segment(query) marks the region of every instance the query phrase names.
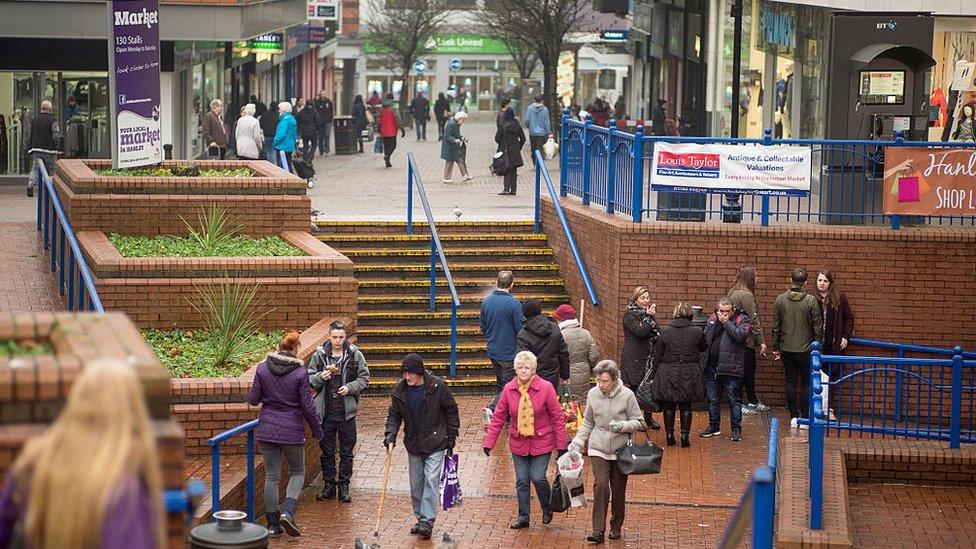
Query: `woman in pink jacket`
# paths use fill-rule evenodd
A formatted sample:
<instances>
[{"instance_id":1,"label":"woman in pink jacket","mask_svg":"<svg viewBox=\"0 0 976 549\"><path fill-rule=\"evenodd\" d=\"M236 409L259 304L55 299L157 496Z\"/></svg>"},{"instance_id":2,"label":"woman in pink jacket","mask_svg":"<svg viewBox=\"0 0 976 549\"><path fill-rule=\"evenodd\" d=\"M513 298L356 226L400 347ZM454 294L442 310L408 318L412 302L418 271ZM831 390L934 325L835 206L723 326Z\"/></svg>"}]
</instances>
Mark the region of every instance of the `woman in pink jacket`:
<instances>
[{"instance_id":1,"label":"woman in pink jacket","mask_svg":"<svg viewBox=\"0 0 976 549\"><path fill-rule=\"evenodd\" d=\"M554 388L552 384L536 375L536 356L528 351L522 351L515 356L514 363L516 378L506 384L499 397L483 444L486 457L490 455L506 420L510 420L509 435L509 445L515 469L518 506L518 519L508 526L512 529L520 529L529 527L530 501L530 481L534 484L542 509L542 524L550 524L553 512L549 509L550 489L546 474L552 451L557 449L560 456L565 453L568 443L564 415Z\"/></svg>"}]
</instances>

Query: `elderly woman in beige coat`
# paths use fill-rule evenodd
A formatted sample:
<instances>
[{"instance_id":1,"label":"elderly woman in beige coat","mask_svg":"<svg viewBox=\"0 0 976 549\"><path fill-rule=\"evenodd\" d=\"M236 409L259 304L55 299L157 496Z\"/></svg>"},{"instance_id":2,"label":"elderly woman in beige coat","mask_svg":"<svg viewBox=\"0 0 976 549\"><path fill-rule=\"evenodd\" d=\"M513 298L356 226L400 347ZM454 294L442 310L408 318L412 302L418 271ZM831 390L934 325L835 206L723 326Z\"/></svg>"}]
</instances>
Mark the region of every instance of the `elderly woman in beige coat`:
<instances>
[{"instance_id":1,"label":"elderly woman in beige coat","mask_svg":"<svg viewBox=\"0 0 976 549\"><path fill-rule=\"evenodd\" d=\"M568 447L569 451L580 452L584 444L588 443L587 453L593 470L594 488L592 524L593 532L584 539L593 544L603 544L607 509L609 502L611 513L609 540L620 539L622 526L624 520L627 477L616 464L616 452L628 442L630 433L646 430L643 414L633 392L622 384L619 367L613 361L603 360L592 369L598 385L589 391L588 402L580 430Z\"/></svg>"},{"instance_id":2,"label":"elderly woman in beige coat","mask_svg":"<svg viewBox=\"0 0 976 549\"><path fill-rule=\"evenodd\" d=\"M589 331L581 327L575 310L570 304L562 304L556 308L553 314L553 319L557 322L568 348L570 360L570 386L574 395L579 399L580 407L585 406L587 394L590 389L591 370L599 358L597 347Z\"/></svg>"}]
</instances>

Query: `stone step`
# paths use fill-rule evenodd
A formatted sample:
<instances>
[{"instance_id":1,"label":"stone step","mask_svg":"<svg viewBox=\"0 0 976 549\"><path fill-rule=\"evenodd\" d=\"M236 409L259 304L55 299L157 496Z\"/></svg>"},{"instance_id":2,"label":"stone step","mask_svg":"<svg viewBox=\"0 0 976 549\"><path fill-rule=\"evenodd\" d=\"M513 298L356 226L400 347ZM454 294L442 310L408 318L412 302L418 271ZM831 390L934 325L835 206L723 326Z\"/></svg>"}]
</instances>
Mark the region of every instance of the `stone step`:
<instances>
[{"instance_id":1,"label":"stone step","mask_svg":"<svg viewBox=\"0 0 976 549\"><path fill-rule=\"evenodd\" d=\"M412 279L374 279L359 281L359 296L376 295L429 295L430 282L428 274ZM536 279L519 280L518 287L522 291L534 294L565 293L565 288L561 279L552 279L540 278ZM454 279L455 288L459 295L487 295L495 289L495 279ZM438 294L442 292L449 292L446 277L438 276L435 286Z\"/></svg>"},{"instance_id":2,"label":"stone step","mask_svg":"<svg viewBox=\"0 0 976 549\"><path fill-rule=\"evenodd\" d=\"M532 263L552 261L553 251L548 248L535 248L515 249L499 247L445 249L444 254L448 261L448 266L453 269L451 263L453 259L463 258L468 261L495 262L496 270L505 268L507 264ZM365 248L345 249L339 248L338 251L357 264L388 263L395 258L403 265L425 265L429 268L430 249L373 249Z\"/></svg>"},{"instance_id":3,"label":"stone step","mask_svg":"<svg viewBox=\"0 0 976 549\"><path fill-rule=\"evenodd\" d=\"M417 263L409 264L385 262L369 263L357 263L354 267L355 276L358 280L363 281L375 278L386 279L397 277L404 279L429 276L429 255L428 261L422 264ZM494 278L502 267L497 263L479 262L472 262L462 258L455 260L449 259L449 267L453 277L489 277ZM553 263L537 262L527 262L518 264L511 263L504 267L513 271L517 284L531 277L545 277L558 276L558 265ZM443 270L438 261L434 268L440 277Z\"/></svg>"},{"instance_id":4,"label":"stone step","mask_svg":"<svg viewBox=\"0 0 976 549\"><path fill-rule=\"evenodd\" d=\"M370 344L364 342L360 347L368 363L373 360L400 361L406 354L415 353L419 355L425 360L435 360L448 361L450 357L450 343L415 342L403 343L380 343ZM483 341L478 343L458 343L457 348L458 359L487 359L486 349Z\"/></svg>"},{"instance_id":5,"label":"stone step","mask_svg":"<svg viewBox=\"0 0 976 549\"><path fill-rule=\"evenodd\" d=\"M449 344L451 333L449 322L440 323L440 327L408 327L392 326L372 328L357 328L356 334L357 338L357 345L365 347L374 343L442 343ZM479 326L458 327L457 334L459 344L463 340L472 344L476 343L478 339L483 339Z\"/></svg>"},{"instance_id":6,"label":"stone step","mask_svg":"<svg viewBox=\"0 0 976 549\"><path fill-rule=\"evenodd\" d=\"M434 312L426 311L381 310L375 311L363 311L358 313L357 328L361 331L365 328L383 328L392 326L407 327L441 327L450 325L451 314L450 310L445 311L443 309ZM479 326L479 310L458 309L458 326Z\"/></svg>"},{"instance_id":7,"label":"stone step","mask_svg":"<svg viewBox=\"0 0 976 549\"><path fill-rule=\"evenodd\" d=\"M430 234L400 235L378 235L372 234L350 235L318 235L317 238L331 247L338 250L351 247L366 248L381 248L394 246L399 249L430 249ZM500 233L496 234L449 234L441 236L441 244L446 249L468 246L506 246L514 248L535 247L547 247L547 238L544 234Z\"/></svg>"},{"instance_id":8,"label":"stone step","mask_svg":"<svg viewBox=\"0 0 976 549\"><path fill-rule=\"evenodd\" d=\"M450 221L436 222L438 235L482 233L488 234L509 233L533 233L534 227L534 221ZM351 234L355 235L366 234L374 235L393 234L406 234L406 221L334 221L313 219L312 222L321 230L323 235ZM429 227L424 216L414 217L414 234L429 234Z\"/></svg>"},{"instance_id":9,"label":"stone step","mask_svg":"<svg viewBox=\"0 0 976 549\"><path fill-rule=\"evenodd\" d=\"M458 377L442 376L447 384L455 394L494 394L496 387L496 380L493 374L489 375L457 376ZM365 391L366 394L387 394L395 385L399 381L400 377L383 377L375 379L371 379L369 387Z\"/></svg>"},{"instance_id":10,"label":"stone step","mask_svg":"<svg viewBox=\"0 0 976 549\"><path fill-rule=\"evenodd\" d=\"M426 311L429 306L429 296L405 296L374 295L362 296L358 298L359 311L364 312L382 310L388 310L392 305L404 312L413 312ZM533 299L539 300L544 311L549 312L564 303L569 303L569 296L565 294L554 294L538 294L516 295L522 301ZM483 295L481 293L474 295L459 295L462 309L471 310L479 310ZM438 292L435 303L440 311L450 312L451 296L446 292Z\"/></svg>"}]
</instances>

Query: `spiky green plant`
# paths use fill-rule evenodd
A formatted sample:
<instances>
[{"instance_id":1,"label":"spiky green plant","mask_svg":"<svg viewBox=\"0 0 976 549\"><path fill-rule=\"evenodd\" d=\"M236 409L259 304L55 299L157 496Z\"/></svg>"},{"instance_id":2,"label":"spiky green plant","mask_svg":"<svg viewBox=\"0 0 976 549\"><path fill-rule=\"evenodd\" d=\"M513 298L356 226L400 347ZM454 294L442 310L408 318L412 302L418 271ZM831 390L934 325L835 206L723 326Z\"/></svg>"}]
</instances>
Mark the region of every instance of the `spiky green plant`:
<instances>
[{"instance_id":1,"label":"spiky green plant","mask_svg":"<svg viewBox=\"0 0 976 549\"><path fill-rule=\"evenodd\" d=\"M198 243L204 251L206 256L216 256L220 248L227 245L236 236L240 233L242 226L236 223L226 211L215 202L208 210L201 209L198 215L199 231L181 216L179 217L187 227L190 239Z\"/></svg>"},{"instance_id":2,"label":"spiky green plant","mask_svg":"<svg viewBox=\"0 0 976 549\"><path fill-rule=\"evenodd\" d=\"M256 332L259 322L272 311L259 312L255 306L260 286L240 284L225 277L223 282L205 287L197 287L197 299L191 299L191 304L197 312L203 316L205 324L209 329L214 349L213 368L218 369L223 368L230 360L235 359L248 350L248 340Z\"/></svg>"}]
</instances>

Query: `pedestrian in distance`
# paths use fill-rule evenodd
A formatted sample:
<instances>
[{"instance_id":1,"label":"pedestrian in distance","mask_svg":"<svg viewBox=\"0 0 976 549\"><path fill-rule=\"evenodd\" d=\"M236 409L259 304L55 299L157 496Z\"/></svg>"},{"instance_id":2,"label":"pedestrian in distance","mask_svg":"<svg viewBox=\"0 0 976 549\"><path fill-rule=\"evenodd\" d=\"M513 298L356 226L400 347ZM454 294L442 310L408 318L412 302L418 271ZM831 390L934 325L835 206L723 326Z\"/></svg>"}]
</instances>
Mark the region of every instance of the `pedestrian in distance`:
<instances>
[{"instance_id":1,"label":"pedestrian in distance","mask_svg":"<svg viewBox=\"0 0 976 549\"><path fill-rule=\"evenodd\" d=\"M626 108L626 102L624 94L619 94L613 108L613 117L619 121L627 119Z\"/></svg>"},{"instance_id":2,"label":"pedestrian in distance","mask_svg":"<svg viewBox=\"0 0 976 549\"><path fill-rule=\"evenodd\" d=\"M569 384L570 371L569 352L567 345L558 326L543 314L539 301L530 298L521 306L525 322L517 337L517 351L531 351L536 358L538 376L552 384L554 388L560 384Z\"/></svg>"},{"instance_id":3,"label":"pedestrian in distance","mask_svg":"<svg viewBox=\"0 0 976 549\"><path fill-rule=\"evenodd\" d=\"M769 410L768 406L759 401L755 388L755 378L757 366L756 353L757 348L762 355L766 357L767 351L759 309L755 298L756 284L758 277L755 267L749 266L740 269L727 295L733 306L749 315L751 324L751 335L746 344L743 380L743 384L748 402L743 405L743 414L752 414Z\"/></svg>"},{"instance_id":4,"label":"pedestrian in distance","mask_svg":"<svg viewBox=\"0 0 976 549\"><path fill-rule=\"evenodd\" d=\"M501 128L504 122L504 116L506 111L511 110L511 98L506 96L501 99L499 112L496 117L496 129Z\"/></svg>"},{"instance_id":5,"label":"pedestrian in distance","mask_svg":"<svg viewBox=\"0 0 976 549\"><path fill-rule=\"evenodd\" d=\"M652 112L652 132L654 135L661 136L666 135L666 130L667 114L665 107L667 101L663 99L657 99L657 107Z\"/></svg>"},{"instance_id":6,"label":"pedestrian in distance","mask_svg":"<svg viewBox=\"0 0 976 549\"><path fill-rule=\"evenodd\" d=\"M528 351L520 351L514 359L516 377L506 385L495 409L483 443L484 454L489 457L507 420L511 424L508 440L515 471L518 506L518 515L515 521L509 524L509 528L517 530L530 527L530 483L534 485L542 511L542 524L549 524L554 516L549 506L551 491L546 475L552 451L557 449L559 457L565 453L568 444L564 415L553 385L540 377L536 371L537 362L534 354Z\"/></svg>"},{"instance_id":7,"label":"pedestrian in distance","mask_svg":"<svg viewBox=\"0 0 976 549\"><path fill-rule=\"evenodd\" d=\"M351 110L351 114L355 128L357 129L357 133L358 153L364 153L363 146L362 134L367 128L368 120L367 122L366 108L362 95L357 95L354 99Z\"/></svg>"},{"instance_id":8,"label":"pedestrian in distance","mask_svg":"<svg viewBox=\"0 0 976 549\"><path fill-rule=\"evenodd\" d=\"M740 399L746 344L751 332L750 320L748 314L734 307L728 297L723 297L718 303L715 311L708 320L704 331L707 349L703 356L708 402L709 426L699 434L704 438L722 435L720 426L722 391L726 394L729 404L731 424L731 441L736 442L741 441L741 423L742 411Z\"/></svg>"},{"instance_id":9,"label":"pedestrian in distance","mask_svg":"<svg viewBox=\"0 0 976 549\"><path fill-rule=\"evenodd\" d=\"M374 90L369 99L368 104L372 107L379 107L382 103L382 99L379 92Z\"/></svg>"},{"instance_id":10,"label":"pedestrian in distance","mask_svg":"<svg viewBox=\"0 0 976 549\"><path fill-rule=\"evenodd\" d=\"M59 123L53 114L53 104L48 100L43 100L41 104L40 112L31 123L27 146L27 151L31 160L31 169L27 189L27 196L32 198L36 186L38 185L36 164L39 158L45 167L49 177L54 177L56 159L60 151L58 145L61 135Z\"/></svg>"},{"instance_id":11,"label":"pedestrian in distance","mask_svg":"<svg viewBox=\"0 0 976 549\"><path fill-rule=\"evenodd\" d=\"M331 153L330 138L333 127L334 117L334 104L331 98L329 98L324 90L319 92L314 104L319 117L318 151L320 155L325 155Z\"/></svg>"},{"instance_id":12,"label":"pedestrian in distance","mask_svg":"<svg viewBox=\"0 0 976 549\"><path fill-rule=\"evenodd\" d=\"M854 315L850 307L846 294L838 289L834 281L834 275L829 269L821 269L816 280L817 290L816 296L819 302L822 317L821 322L821 329L823 344L820 353L830 355L841 355L846 350L853 335L854 325Z\"/></svg>"},{"instance_id":13,"label":"pedestrian in distance","mask_svg":"<svg viewBox=\"0 0 976 549\"><path fill-rule=\"evenodd\" d=\"M515 377L514 366L514 359L516 352L516 338L524 323L521 303L511 294L514 284L514 276L511 270L503 270L498 273L494 290L482 300L479 315L480 332L485 336L487 344L487 353L495 373L497 391L492 403L484 409L486 426L490 421L494 408L505 385Z\"/></svg>"},{"instance_id":14,"label":"pedestrian in distance","mask_svg":"<svg viewBox=\"0 0 976 549\"><path fill-rule=\"evenodd\" d=\"M360 350L347 339L345 324L341 321L333 321L329 326L329 341L316 349L308 365L309 382L315 393L314 399L316 414L324 435L319 444L321 451L321 468L324 485L321 493L316 496L317 501L337 499L344 503L351 503L350 486L353 469L354 450L357 440L357 429L356 420L361 392L368 387L370 376L366 361ZM339 458L338 477L335 458L337 437Z\"/></svg>"},{"instance_id":15,"label":"pedestrian in distance","mask_svg":"<svg viewBox=\"0 0 976 549\"><path fill-rule=\"evenodd\" d=\"M609 539L616 540L622 538L622 527L625 517L626 491L628 476L621 471L616 462L616 452L628 443L630 434L646 430L643 415L634 393L622 384L618 366L612 360L602 360L593 369L593 374L597 381L597 386L589 390L587 397L588 402L580 429L568 447L568 451L580 453L585 444L593 472L593 496L592 533L585 538L586 543L603 544L608 506L611 512Z\"/></svg>"},{"instance_id":16,"label":"pedestrian in distance","mask_svg":"<svg viewBox=\"0 0 976 549\"><path fill-rule=\"evenodd\" d=\"M691 323L694 314L691 305L682 302L675 307L670 324L661 330L660 336L656 341L652 392L652 396L662 409L668 446L674 446L676 442L674 432L676 412L680 410L680 425L681 447L690 447L690 433L692 426L692 404L705 399L704 381L701 375L701 353L706 350L706 342L702 329Z\"/></svg>"},{"instance_id":17,"label":"pedestrian in distance","mask_svg":"<svg viewBox=\"0 0 976 549\"><path fill-rule=\"evenodd\" d=\"M524 165L521 152L525 142L525 134L520 124L516 121L514 111L510 109L503 114L504 121L502 127L496 130L495 141L499 146L499 150L503 152L505 168L504 175L504 189L498 195L515 195L517 190L517 169Z\"/></svg>"},{"instance_id":18,"label":"pedestrian in distance","mask_svg":"<svg viewBox=\"0 0 976 549\"><path fill-rule=\"evenodd\" d=\"M242 107L242 115L237 121L235 130L236 148L236 154L239 159L258 160L263 148L264 136L259 121L255 118L256 108L254 104L250 103Z\"/></svg>"},{"instance_id":19,"label":"pedestrian in distance","mask_svg":"<svg viewBox=\"0 0 976 549\"><path fill-rule=\"evenodd\" d=\"M312 102L302 99L298 103L299 112L297 116L298 129L302 142L302 158L309 163L314 159L321 120Z\"/></svg>"},{"instance_id":20,"label":"pedestrian in distance","mask_svg":"<svg viewBox=\"0 0 976 549\"><path fill-rule=\"evenodd\" d=\"M656 310L656 305L651 298L650 291L647 286L638 286L632 294L622 320L625 338L623 351L620 365L621 375L624 385L633 391L638 388L653 360L654 345L659 335L659 329L655 318ZM660 429L660 424L655 421L651 413L645 412L646 423L651 429L656 430Z\"/></svg>"},{"instance_id":21,"label":"pedestrian in distance","mask_svg":"<svg viewBox=\"0 0 976 549\"><path fill-rule=\"evenodd\" d=\"M438 99L435 101L433 109L438 125L438 140L444 139L443 138L446 123L451 118L450 109L450 103L444 93L438 93Z\"/></svg>"},{"instance_id":22,"label":"pedestrian in distance","mask_svg":"<svg viewBox=\"0 0 976 549\"><path fill-rule=\"evenodd\" d=\"M392 167L391 161L391 157L397 146L397 135L398 131L403 137L406 134L399 116L393 107L395 102L389 97L383 101L379 116L379 129L382 140L385 165L387 168Z\"/></svg>"},{"instance_id":23,"label":"pedestrian in distance","mask_svg":"<svg viewBox=\"0 0 976 549\"><path fill-rule=\"evenodd\" d=\"M252 406L262 405L255 437L259 444L266 470L264 491L265 511L270 536L277 537L286 532L291 536L301 536L301 529L295 519L299 496L304 484L305 474L305 434L304 423L308 424L316 441L323 439L322 425L317 418L306 366L297 356L299 345L299 333L291 331L283 337L276 352L271 352L257 367L247 401ZM279 486L281 479L281 455L287 460L289 473L285 497L279 510Z\"/></svg>"},{"instance_id":24,"label":"pedestrian in distance","mask_svg":"<svg viewBox=\"0 0 976 549\"><path fill-rule=\"evenodd\" d=\"M412 353L405 356L400 367L404 375L393 388L385 428L384 445L389 451L394 445L402 423L404 432L403 444L408 452L410 489L413 513L418 521L409 532L418 535L423 539L431 539L440 495L439 484L446 456L452 455L460 429L460 422L457 402L443 380L425 369L422 358L416 354Z\"/></svg>"},{"instance_id":25,"label":"pedestrian in distance","mask_svg":"<svg viewBox=\"0 0 976 549\"><path fill-rule=\"evenodd\" d=\"M287 170L291 170L292 160L292 156L296 149L297 135L297 123L292 111L293 108L290 102L281 102L278 104L279 116L279 120L276 129L276 133L273 141L275 150L275 163L281 164L281 153L284 153L286 165L280 166Z\"/></svg>"},{"instance_id":26,"label":"pedestrian in distance","mask_svg":"<svg viewBox=\"0 0 976 549\"><path fill-rule=\"evenodd\" d=\"M421 92L411 101L411 113L414 118L417 142L421 140L426 141L426 133L427 123L430 119L430 112L431 108L429 100Z\"/></svg>"},{"instance_id":27,"label":"pedestrian in distance","mask_svg":"<svg viewBox=\"0 0 976 549\"><path fill-rule=\"evenodd\" d=\"M777 296L774 302L772 325L772 349L775 360L782 360L785 376L785 387L787 404L791 418L807 418L807 386L809 382L811 342L821 340L823 327L821 308L817 298L804 290L808 277L806 268L795 268L791 275L791 289ZM798 388L801 398L797 399Z\"/></svg>"},{"instance_id":28,"label":"pedestrian in distance","mask_svg":"<svg viewBox=\"0 0 976 549\"><path fill-rule=\"evenodd\" d=\"M570 304L562 304L555 309L552 316L557 323L568 349L570 366L570 387L574 395L578 397L580 406L585 406L588 393L590 389L591 370L596 364L600 354L590 332L582 327L577 317L575 309Z\"/></svg>"},{"instance_id":29,"label":"pedestrian in distance","mask_svg":"<svg viewBox=\"0 0 976 549\"><path fill-rule=\"evenodd\" d=\"M255 105L255 111L254 116L259 119L268 109L267 105L261 101L259 99L256 95L252 94L250 97L248 102Z\"/></svg>"},{"instance_id":30,"label":"pedestrian in distance","mask_svg":"<svg viewBox=\"0 0 976 549\"><path fill-rule=\"evenodd\" d=\"M529 133L530 149L530 153L534 166L536 162L535 152L542 149L547 140L553 136L549 110L543 103L543 94L537 94L534 99L534 103L527 108L524 121Z\"/></svg>"},{"instance_id":31,"label":"pedestrian in distance","mask_svg":"<svg viewBox=\"0 0 976 549\"><path fill-rule=\"evenodd\" d=\"M0 547L66 548L71 547L97 547L105 549L153 549L166 547L164 518L162 506L162 476L154 432L141 385L132 367L120 360L88 362L72 385L66 404L56 419L44 432L29 439L12 465L0 491Z\"/></svg>"},{"instance_id":32,"label":"pedestrian in distance","mask_svg":"<svg viewBox=\"0 0 976 549\"><path fill-rule=\"evenodd\" d=\"M466 164L466 146L467 140L461 135L461 127L468 118L467 112L458 112L446 123L441 146L441 158L445 160L444 177L442 182L446 184L453 183L453 169L456 163L462 176L462 182L474 179L469 174Z\"/></svg>"},{"instance_id":33,"label":"pedestrian in distance","mask_svg":"<svg viewBox=\"0 0 976 549\"><path fill-rule=\"evenodd\" d=\"M201 129L203 142L206 144L208 157L217 158L221 160L225 158L228 141L228 136L224 126L222 115L223 103L220 99L215 99L210 102L210 109L204 116Z\"/></svg>"},{"instance_id":34,"label":"pedestrian in distance","mask_svg":"<svg viewBox=\"0 0 976 549\"><path fill-rule=\"evenodd\" d=\"M275 150L274 143L277 131L277 127L279 120L279 109L277 101L271 105L260 117L259 121L263 136L263 159L276 164L280 161L275 158Z\"/></svg>"}]
</instances>

